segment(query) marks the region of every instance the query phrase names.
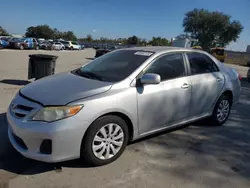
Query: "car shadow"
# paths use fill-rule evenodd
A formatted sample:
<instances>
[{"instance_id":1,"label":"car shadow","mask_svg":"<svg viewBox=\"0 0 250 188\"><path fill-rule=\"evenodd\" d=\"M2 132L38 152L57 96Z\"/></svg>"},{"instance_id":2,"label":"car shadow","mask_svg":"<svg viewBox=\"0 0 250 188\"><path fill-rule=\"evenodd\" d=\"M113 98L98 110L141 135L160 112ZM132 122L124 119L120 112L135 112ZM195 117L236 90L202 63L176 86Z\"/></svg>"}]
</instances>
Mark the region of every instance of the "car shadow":
<instances>
[{"instance_id":1,"label":"car shadow","mask_svg":"<svg viewBox=\"0 0 250 188\"><path fill-rule=\"evenodd\" d=\"M170 174L185 181L198 181L196 176L194 174L204 177L203 181L210 184L213 182L224 181L222 179L236 174L246 179L250 179L250 164L249 160L250 156L250 125L250 118L249 114L250 110L250 94L249 83L242 83L241 97L238 103L233 106L228 121L222 126L215 126L205 119L201 121L194 123L182 129L171 132L166 132L169 134L164 134L144 140L144 144L149 151L147 154L152 162L152 164L147 164L149 169L153 168ZM210 176L207 174L216 174L216 176ZM168 164L176 164L170 167Z\"/></svg>"},{"instance_id":2,"label":"car shadow","mask_svg":"<svg viewBox=\"0 0 250 188\"><path fill-rule=\"evenodd\" d=\"M3 79L5 80L0 80L0 83L8 84L12 85L16 85L21 86L26 85L30 83L30 81L25 80L21 80L7 79Z\"/></svg>"}]
</instances>

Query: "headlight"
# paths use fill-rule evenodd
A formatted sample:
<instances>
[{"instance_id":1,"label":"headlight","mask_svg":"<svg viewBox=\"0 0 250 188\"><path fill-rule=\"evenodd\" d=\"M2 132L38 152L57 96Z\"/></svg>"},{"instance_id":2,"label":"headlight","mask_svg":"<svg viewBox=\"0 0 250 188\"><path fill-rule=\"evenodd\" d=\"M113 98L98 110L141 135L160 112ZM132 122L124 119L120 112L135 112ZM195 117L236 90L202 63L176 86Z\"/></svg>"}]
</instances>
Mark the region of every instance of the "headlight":
<instances>
[{"instance_id":1,"label":"headlight","mask_svg":"<svg viewBox=\"0 0 250 188\"><path fill-rule=\"evenodd\" d=\"M42 108L39 112L35 114L32 118L33 121L44 121L49 122L58 120L69 117L73 116L79 112L82 109L83 105L79 105L77 106L69 106L51 107L46 107Z\"/></svg>"}]
</instances>

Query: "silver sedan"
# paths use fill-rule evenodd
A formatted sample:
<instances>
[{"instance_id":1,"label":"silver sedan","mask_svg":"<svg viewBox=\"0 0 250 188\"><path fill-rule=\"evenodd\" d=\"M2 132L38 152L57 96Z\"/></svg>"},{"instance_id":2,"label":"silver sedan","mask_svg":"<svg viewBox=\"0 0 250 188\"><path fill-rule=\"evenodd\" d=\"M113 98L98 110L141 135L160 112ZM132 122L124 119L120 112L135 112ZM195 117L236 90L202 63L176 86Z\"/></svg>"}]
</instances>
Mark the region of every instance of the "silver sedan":
<instances>
[{"instance_id":1,"label":"silver sedan","mask_svg":"<svg viewBox=\"0 0 250 188\"><path fill-rule=\"evenodd\" d=\"M238 101L240 90L240 75L233 69L227 68L212 56L205 52L197 50L168 47L140 47L117 50L109 53L94 60L88 64L70 72L56 74L39 80L27 85L18 92L8 108L7 115L9 127L8 133L10 141L16 150L26 157L45 162L56 162L79 158L81 157L92 165L104 165L116 160L123 152L128 142L144 137L151 134L205 118L209 121L211 126L224 124L229 116L232 104Z\"/></svg>"}]
</instances>

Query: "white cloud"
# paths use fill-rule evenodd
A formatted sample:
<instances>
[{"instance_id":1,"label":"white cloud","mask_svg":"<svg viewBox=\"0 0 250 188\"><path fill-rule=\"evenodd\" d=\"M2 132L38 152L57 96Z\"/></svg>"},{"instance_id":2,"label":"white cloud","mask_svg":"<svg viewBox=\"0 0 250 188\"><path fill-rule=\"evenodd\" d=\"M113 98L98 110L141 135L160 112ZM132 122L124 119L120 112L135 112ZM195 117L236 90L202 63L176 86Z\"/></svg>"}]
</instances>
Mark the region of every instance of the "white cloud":
<instances>
[{"instance_id":1,"label":"white cloud","mask_svg":"<svg viewBox=\"0 0 250 188\"><path fill-rule=\"evenodd\" d=\"M94 29L91 31L95 33L95 32L98 30Z\"/></svg>"}]
</instances>

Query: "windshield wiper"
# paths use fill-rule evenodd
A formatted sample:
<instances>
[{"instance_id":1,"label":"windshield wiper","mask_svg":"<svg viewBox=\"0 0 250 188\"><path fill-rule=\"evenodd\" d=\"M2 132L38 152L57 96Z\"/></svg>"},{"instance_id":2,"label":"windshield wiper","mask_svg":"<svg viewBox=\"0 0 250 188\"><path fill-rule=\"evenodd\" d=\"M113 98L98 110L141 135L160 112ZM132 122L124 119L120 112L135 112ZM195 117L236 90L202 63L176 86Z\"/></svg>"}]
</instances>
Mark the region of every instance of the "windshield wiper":
<instances>
[{"instance_id":1,"label":"windshield wiper","mask_svg":"<svg viewBox=\"0 0 250 188\"><path fill-rule=\"evenodd\" d=\"M78 74L81 76L89 78L98 80L102 81L102 77L98 75L95 73L87 71L81 71L79 68L77 71L77 75Z\"/></svg>"}]
</instances>

